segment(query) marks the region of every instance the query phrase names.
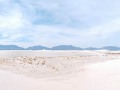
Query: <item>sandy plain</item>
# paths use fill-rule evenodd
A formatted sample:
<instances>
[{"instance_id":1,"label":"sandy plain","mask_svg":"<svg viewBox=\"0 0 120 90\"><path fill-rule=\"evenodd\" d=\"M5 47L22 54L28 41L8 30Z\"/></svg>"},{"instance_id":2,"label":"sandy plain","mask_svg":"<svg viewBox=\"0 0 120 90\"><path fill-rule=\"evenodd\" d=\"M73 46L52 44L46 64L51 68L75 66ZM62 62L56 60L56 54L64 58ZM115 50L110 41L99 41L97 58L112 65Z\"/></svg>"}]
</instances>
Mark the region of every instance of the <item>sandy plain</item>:
<instances>
[{"instance_id":1,"label":"sandy plain","mask_svg":"<svg viewBox=\"0 0 120 90\"><path fill-rule=\"evenodd\" d=\"M32 50L27 51L23 50L25 51L0 51L0 90L120 90L120 52L118 51L109 51L105 50L95 51L49 51L45 50L39 51L30 51Z\"/></svg>"}]
</instances>

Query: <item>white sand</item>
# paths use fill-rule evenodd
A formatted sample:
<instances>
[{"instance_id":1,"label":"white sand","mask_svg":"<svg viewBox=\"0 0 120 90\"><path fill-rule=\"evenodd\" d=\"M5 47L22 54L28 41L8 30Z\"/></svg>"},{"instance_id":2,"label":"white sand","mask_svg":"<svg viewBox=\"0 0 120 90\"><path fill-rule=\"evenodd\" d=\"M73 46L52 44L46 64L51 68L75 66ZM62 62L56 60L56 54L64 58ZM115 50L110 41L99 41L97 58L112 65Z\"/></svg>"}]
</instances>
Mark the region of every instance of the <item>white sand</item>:
<instances>
[{"instance_id":1,"label":"white sand","mask_svg":"<svg viewBox=\"0 0 120 90\"><path fill-rule=\"evenodd\" d=\"M1 58L0 67L0 90L120 90L120 66L119 55L117 54L111 55L113 54L106 54L107 52L112 53L108 51L1 51L0 54ZM4 55L7 54L9 55ZM102 62L105 61L107 62Z\"/></svg>"}]
</instances>

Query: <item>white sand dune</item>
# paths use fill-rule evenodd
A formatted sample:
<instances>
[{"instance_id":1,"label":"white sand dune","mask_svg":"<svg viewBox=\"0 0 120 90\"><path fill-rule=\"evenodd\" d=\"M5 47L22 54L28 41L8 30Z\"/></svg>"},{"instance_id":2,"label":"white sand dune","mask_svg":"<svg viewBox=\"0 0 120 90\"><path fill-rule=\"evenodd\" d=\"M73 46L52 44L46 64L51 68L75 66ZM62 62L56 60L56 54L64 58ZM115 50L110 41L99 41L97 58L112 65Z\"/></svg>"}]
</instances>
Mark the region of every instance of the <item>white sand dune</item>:
<instances>
[{"instance_id":1,"label":"white sand dune","mask_svg":"<svg viewBox=\"0 0 120 90\"><path fill-rule=\"evenodd\" d=\"M97 52L87 51L70 51L68 52L64 51L60 52L56 51L55 52L49 51L39 51L38 50L36 54L26 54L30 52L25 52L25 56L22 55L21 51L16 51L16 53L19 53L19 56L12 56L1 58L0 69L0 90L120 90L120 61L118 55L118 54L110 55L105 52L101 51ZM29 61L28 58L33 63L27 63L26 59ZM42 61L40 63L36 65L36 61L37 63L38 61ZM37 60L35 60L36 55L37 56ZM34 51L31 51L31 53L34 53ZM40 56L40 59L38 59L38 56ZM47 57L46 53L49 54ZM32 55L32 59L30 59L31 57ZM43 53L40 55L38 54ZM8 50L7 53L9 52ZM107 62L102 62L105 61ZM91 63L93 64L88 64Z\"/></svg>"}]
</instances>

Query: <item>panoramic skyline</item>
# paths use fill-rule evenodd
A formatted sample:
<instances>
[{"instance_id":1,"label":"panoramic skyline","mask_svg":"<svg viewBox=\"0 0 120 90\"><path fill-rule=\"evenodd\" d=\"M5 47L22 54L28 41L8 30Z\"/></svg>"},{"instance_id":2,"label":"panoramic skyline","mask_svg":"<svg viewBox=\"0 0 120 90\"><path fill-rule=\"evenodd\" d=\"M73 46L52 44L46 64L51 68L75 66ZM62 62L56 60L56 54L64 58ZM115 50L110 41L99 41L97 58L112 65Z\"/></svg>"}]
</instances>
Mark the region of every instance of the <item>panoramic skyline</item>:
<instances>
[{"instance_id":1,"label":"panoramic skyline","mask_svg":"<svg viewBox=\"0 0 120 90\"><path fill-rule=\"evenodd\" d=\"M82 47L88 47L92 46L92 47L113 46L120 46L120 14L119 10L120 6L120 1L118 0L65 0L14 0L0 0L0 44L12 44L24 47L39 45L50 47L52 47L58 45L72 45Z\"/></svg>"}]
</instances>

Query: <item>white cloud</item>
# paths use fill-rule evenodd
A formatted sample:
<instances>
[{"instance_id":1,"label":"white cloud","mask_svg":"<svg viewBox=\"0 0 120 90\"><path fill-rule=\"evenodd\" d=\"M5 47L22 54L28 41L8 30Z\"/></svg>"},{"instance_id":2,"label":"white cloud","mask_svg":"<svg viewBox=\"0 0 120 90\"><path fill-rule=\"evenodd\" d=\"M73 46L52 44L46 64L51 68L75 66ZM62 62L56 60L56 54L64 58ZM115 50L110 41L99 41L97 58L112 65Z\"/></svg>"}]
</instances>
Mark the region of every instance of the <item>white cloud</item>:
<instances>
[{"instance_id":1,"label":"white cloud","mask_svg":"<svg viewBox=\"0 0 120 90\"><path fill-rule=\"evenodd\" d=\"M0 8L0 37L0 43L3 44L15 44L19 45L24 46L38 45L53 46L61 44L71 44L73 45L85 47L90 46L99 46L100 41L102 45L106 45L107 40L114 38L113 36L120 32L120 19L119 6L120 2L116 0L114 2L111 0L102 1L98 0L91 0L93 1L85 0L60 0L56 1L52 0L51 1L47 0L39 0L35 1L29 0L17 0L19 1L11 0L0 0L0 4L2 5ZM43 18L40 12L39 14L39 10L40 11L42 10L48 14L48 17L43 15L45 19L52 18L53 16L53 21L55 21L55 23L48 22L50 23L48 24L41 23L36 24L32 22L39 19L39 18ZM115 41L111 43L111 45L115 43L117 41ZM72 25L76 25L73 28ZM58 22L60 23L56 24L54 24Z\"/></svg>"},{"instance_id":2,"label":"white cloud","mask_svg":"<svg viewBox=\"0 0 120 90\"><path fill-rule=\"evenodd\" d=\"M17 12L10 14L12 15L6 16L0 16L0 28L3 28L1 29L5 28L12 29L21 27L23 22L22 23L21 15L20 17L19 13L15 13Z\"/></svg>"}]
</instances>

